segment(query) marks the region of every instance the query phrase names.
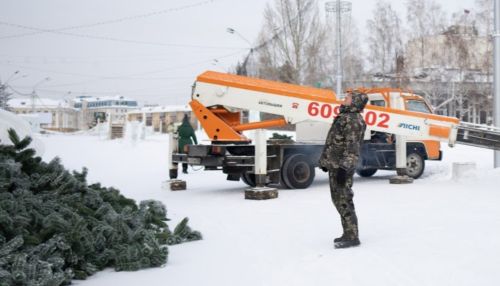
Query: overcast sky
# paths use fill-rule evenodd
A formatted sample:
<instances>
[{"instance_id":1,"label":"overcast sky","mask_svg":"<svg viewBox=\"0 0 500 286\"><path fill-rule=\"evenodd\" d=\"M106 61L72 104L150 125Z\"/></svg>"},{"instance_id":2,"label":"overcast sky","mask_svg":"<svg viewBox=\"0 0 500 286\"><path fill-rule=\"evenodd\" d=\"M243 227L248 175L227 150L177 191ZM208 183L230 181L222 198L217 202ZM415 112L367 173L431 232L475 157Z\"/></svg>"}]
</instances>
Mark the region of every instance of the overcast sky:
<instances>
[{"instance_id":1,"label":"overcast sky","mask_svg":"<svg viewBox=\"0 0 500 286\"><path fill-rule=\"evenodd\" d=\"M119 94L136 99L143 103L184 104L189 101L191 85L198 74L206 70L227 71L248 53L249 44L237 35L228 33L226 29L231 26L244 38L254 43L263 21L263 12L267 3L274 0L83 0L0 0L0 77L3 82L10 78L9 84L21 93L30 93L38 83L37 92L41 97L60 98L88 95L101 96ZM352 19L364 33L366 20L370 18L375 1L352 0ZM474 0L437 1L450 13L467 9L474 10ZM404 1L391 0L393 7L399 11L404 19ZM319 1L322 10L326 1ZM50 77L50 81L42 82L46 77ZM10 77L16 71L20 71L16 76Z\"/></svg>"}]
</instances>

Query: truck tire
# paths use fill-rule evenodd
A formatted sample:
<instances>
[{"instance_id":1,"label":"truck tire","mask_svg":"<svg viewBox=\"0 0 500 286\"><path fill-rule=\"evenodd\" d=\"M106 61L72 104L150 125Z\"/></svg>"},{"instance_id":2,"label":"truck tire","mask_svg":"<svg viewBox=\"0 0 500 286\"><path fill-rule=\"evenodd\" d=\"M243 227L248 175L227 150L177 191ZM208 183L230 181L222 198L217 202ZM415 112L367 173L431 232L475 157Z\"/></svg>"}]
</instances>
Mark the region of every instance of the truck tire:
<instances>
[{"instance_id":1,"label":"truck tire","mask_svg":"<svg viewBox=\"0 0 500 286\"><path fill-rule=\"evenodd\" d=\"M293 189L304 189L310 186L314 179L315 175L315 169L308 159L304 154L293 154L286 158L281 170L281 174L282 180L288 188Z\"/></svg>"},{"instance_id":2,"label":"truck tire","mask_svg":"<svg viewBox=\"0 0 500 286\"><path fill-rule=\"evenodd\" d=\"M255 175L247 172L243 172L241 175L241 178L243 182L247 185L251 187L255 187L256 186Z\"/></svg>"},{"instance_id":3,"label":"truck tire","mask_svg":"<svg viewBox=\"0 0 500 286\"><path fill-rule=\"evenodd\" d=\"M359 176L364 177L370 177L374 175L377 171L377 169L356 169L356 172Z\"/></svg>"},{"instance_id":4,"label":"truck tire","mask_svg":"<svg viewBox=\"0 0 500 286\"><path fill-rule=\"evenodd\" d=\"M423 173L425 168L425 161L423 157L419 154L415 153L410 153L407 157L407 165L406 172L408 176L413 178L416 179L420 177Z\"/></svg>"}]
</instances>

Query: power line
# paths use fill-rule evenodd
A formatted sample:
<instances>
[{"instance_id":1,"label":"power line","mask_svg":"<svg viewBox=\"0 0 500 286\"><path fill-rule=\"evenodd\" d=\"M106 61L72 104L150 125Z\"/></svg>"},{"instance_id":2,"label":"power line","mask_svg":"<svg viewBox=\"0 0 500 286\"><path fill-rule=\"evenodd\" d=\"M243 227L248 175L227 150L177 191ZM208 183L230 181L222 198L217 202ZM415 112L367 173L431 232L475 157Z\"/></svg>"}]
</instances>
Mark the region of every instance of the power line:
<instances>
[{"instance_id":1,"label":"power line","mask_svg":"<svg viewBox=\"0 0 500 286\"><path fill-rule=\"evenodd\" d=\"M78 63L86 63L105 62L109 61L114 62L126 62L131 59L139 61L153 61L172 60L172 56L177 59L177 55L173 55L172 52L168 52L164 50L164 52L154 53L155 52L139 53L134 53L118 55L115 54L111 55L94 55L85 56L63 55L46 55L40 54L36 55L30 54L17 55L0 53L0 56L12 62L12 58L22 59L24 63L30 63L31 60L43 60L45 65L49 61L65 63L74 61ZM206 50L199 50L195 51L190 51L189 55L210 55L214 51Z\"/></svg>"},{"instance_id":2,"label":"power line","mask_svg":"<svg viewBox=\"0 0 500 286\"><path fill-rule=\"evenodd\" d=\"M95 27L104 25L113 24L119 23L131 20L135 20L169 13L176 12L212 3L216 0L208 0L195 3L172 8L165 9L151 12L147 13L123 17L105 21L101 21L94 23L69 26L61 28L55 29L48 29L44 31L37 31L29 33L16 34L4 36L0 37L0 39L4 39L17 38L43 33L52 32L58 32L79 29Z\"/></svg>"},{"instance_id":3,"label":"power line","mask_svg":"<svg viewBox=\"0 0 500 286\"><path fill-rule=\"evenodd\" d=\"M112 64L121 65L119 64L141 63L145 63L154 62L152 63L170 62L175 58L163 56L162 57L156 56L157 57L152 56L140 58L139 57L135 58L125 57L117 58L104 58L106 57L91 59L92 58L82 59L84 58L79 59L67 57L47 56L14 56L0 55L0 61L8 62L12 64L32 64L55 65L80 64L92 65L93 66L97 65ZM205 51L202 53L197 53L193 52L189 55L194 55L207 56L207 52L213 53L213 51ZM17 59L11 60L17 57L22 59Z\"/></svg>"},{"instance_id":4,"label":"power line","mask_svg":"<svg viewBox=\"0 0 500 286\"><path fill-rule=\"evenodd\" d=\"M93 80L81 81L77 82L65 83L61 84L47 85L47 86L52 88L77 86L82 85L93 83L100 81L105 79L95 79ZM194 77L192 76L180 76L178 77L165 77L145 78L133 78L133 80L160 80L162 81L176 79L189 79ZM120 78L119 80L130 80L129 78L125 79Z\"/></svg>"},{"instance_id":5,"label":"power line","mask_svg":"<svg viewBox=\"0 0 500 286\"><path fill-rule=\"evenodd\" d=\"M16 93L20 95L27 96L31 96L31 93L27 94L29 93L24 93L20 92L16 89L15 89L10 85L7 86L7 87Z\"/></svg>"},{"instance_id":6,"label":"power line","mask_svg":"<svg viewBox=\"0 0 500 286\"><path fill-rule=\"evenodd\" d=\"M102 94L106 95L115 94L131 94L150 90L163 91L167 92L176 91L186 90L186 92L190 93L190 86L185 87L153 87L131 90L128 89L124 91L116 90L113 91L109 90L105 91L87 90L70 90L71 94ZM68 90L57 90L48 88L38 88L37 91L48 92L53 93L68 94ZM24 95L32 95L30 94L23 94L16 91L18 93ZM148 94L140 93L143 95L147 95Z\"/></svg>"},{"instance_id":7,"label":"power line","mask_svg":"<svg viewBox=\"0 0 500 286\"><path fill-rule=\"evenodd\" d=\"M81 38L103 40L123 43L136 44L167 47L191 48L214 49L243 50L248 48L238 47L211 46L194 45L184 44L173 44L156 42L140 41L139 40L123 39L105 36L95 36L91 35L60 31L34 27L13 23L2 21L0 21L0 25L2 25L24 29L29 30L40 32L44 32L61 35L77 37Z\"/></svg>"},{"instance_id":8,"label":"power line","mask_svg":"<svg viewBox=\"0 0 500 286\"><path fill-rule=\"evenodd\" d=\"M234 56L242 52L235 52L205 60L194 62L188 64L171 67L163 69L131 74L126 75L112 76L99 75L91 74L87 74L71 72L64 72L52 70L43 69L21 65L13 64L9 62L2 62L2 64L7 65L14 66L21 69L33 70L46 73L58 74L72 76L91 78L98 80L135 80L148 79L146 78L140 78L140 76L159 73L186 68L214 61L214 59L221 59L229 57ZM161 78L153 78L156 79L163 79Z\"/></svg>"}]
</instances>

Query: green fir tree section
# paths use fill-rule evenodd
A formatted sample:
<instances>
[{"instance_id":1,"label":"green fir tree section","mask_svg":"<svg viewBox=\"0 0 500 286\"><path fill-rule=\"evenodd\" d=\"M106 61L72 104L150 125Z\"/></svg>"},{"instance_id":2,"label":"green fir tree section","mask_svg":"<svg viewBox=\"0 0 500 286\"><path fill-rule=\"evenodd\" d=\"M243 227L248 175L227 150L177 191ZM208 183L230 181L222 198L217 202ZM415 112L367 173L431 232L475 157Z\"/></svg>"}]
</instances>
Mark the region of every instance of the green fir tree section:
<instances>
[{"instance_id":1,"label":"green fir tree section","mask_svg":"<svg viewBox=\"0 0 500 286\"><path fill-rule=\"evenodd\" d=\"M168 245L202 239L201 234L189 228L187 217L183 220L171 231L167 225L166 208L161 202L152 200L142 201L137 205L135 201L122 196L117 189L103 187L99 184L88 185L86 181L87 169L71 173L62 166L58 157L47 164L35 155L35 150L28 148L32 138L27 137L21 140L12 128L9 133L13 145L0 145L0 285L61 285L70 284L72 279L84 279L102 269L112 267L117 271L132 271L166 264L168 257Z\"/></svg>"}]
</instances>

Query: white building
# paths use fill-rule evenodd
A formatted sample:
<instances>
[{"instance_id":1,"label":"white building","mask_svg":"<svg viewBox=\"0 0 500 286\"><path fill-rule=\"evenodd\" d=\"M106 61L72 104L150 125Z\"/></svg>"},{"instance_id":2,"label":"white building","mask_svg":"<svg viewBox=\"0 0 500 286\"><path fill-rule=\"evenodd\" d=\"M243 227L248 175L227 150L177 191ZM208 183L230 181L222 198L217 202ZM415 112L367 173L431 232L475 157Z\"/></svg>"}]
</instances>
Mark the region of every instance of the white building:
<instances>
[{"instance_id":1,"label":"white building","mask_svg":"<svg viewBox=\"0 0 500 286\"><path fill-rule=\"evenodd\" d=\"M117 96L98 97L86 96L81 96L74 99L73 107L79 110L79 129L86 130L96 125L98 121L102 122L111 120L111 124L117 124L121 125L125 124L128 111L138 108L138 104L136 100L117 95Z\"/></svg>"},{"instance_id":2,"label":"white building","mask_svg":"<svg viewBox=\"0 0 500 286\"><path fill-rule=\"evenodd\" d=\"M405 66L410 73L417 71L427 72L434 70L444 70L449 74L459 74L463 76L464 73L469 76L482 72L486 72L491 65L490 61L492 48L491 40L485 36L479 36L473 26L461 26L455 25L449 27L446 31L438 35L432 35L421 38L412 39L407 44L405 57L406 59ZM456 80L454 79L443 79L439 78L433 80Z\"/></svg>"},{"instance_id":3,"label":"white building","mask_svg":"<svg viewBox=\"0 0 500 286\"><path fill-rule=\"evenodd\" d=\"M49 130L54 130L68 132L74 131L78 129L79 122L78 119L78 110L74 108L70 102L63 100L57 100L37 97L33 99L29 98L14 98L8 101L7 106L13 112L20 115L29 116L30 118L30 122L35 121L39 122L41 128Z\"/></svg>"},{"instance_id":4,"label":"white building","mask_svg":"<svg viewBox=\"0 0 500 286\"><path fill-rule=\"evenodd\" d=\"M167 126L171 123L178 125L182 122L185 114L189 116L191 125L196 129L198 127L198 123L197 119L194 115L189 105L169 105L167 106L160 106L144 107L139 109L135 109L128 112L128 121L135 121L144 122L146 126L152 126L154 131L158 132L167 133Z\"/></svg>"}]
</instances>

